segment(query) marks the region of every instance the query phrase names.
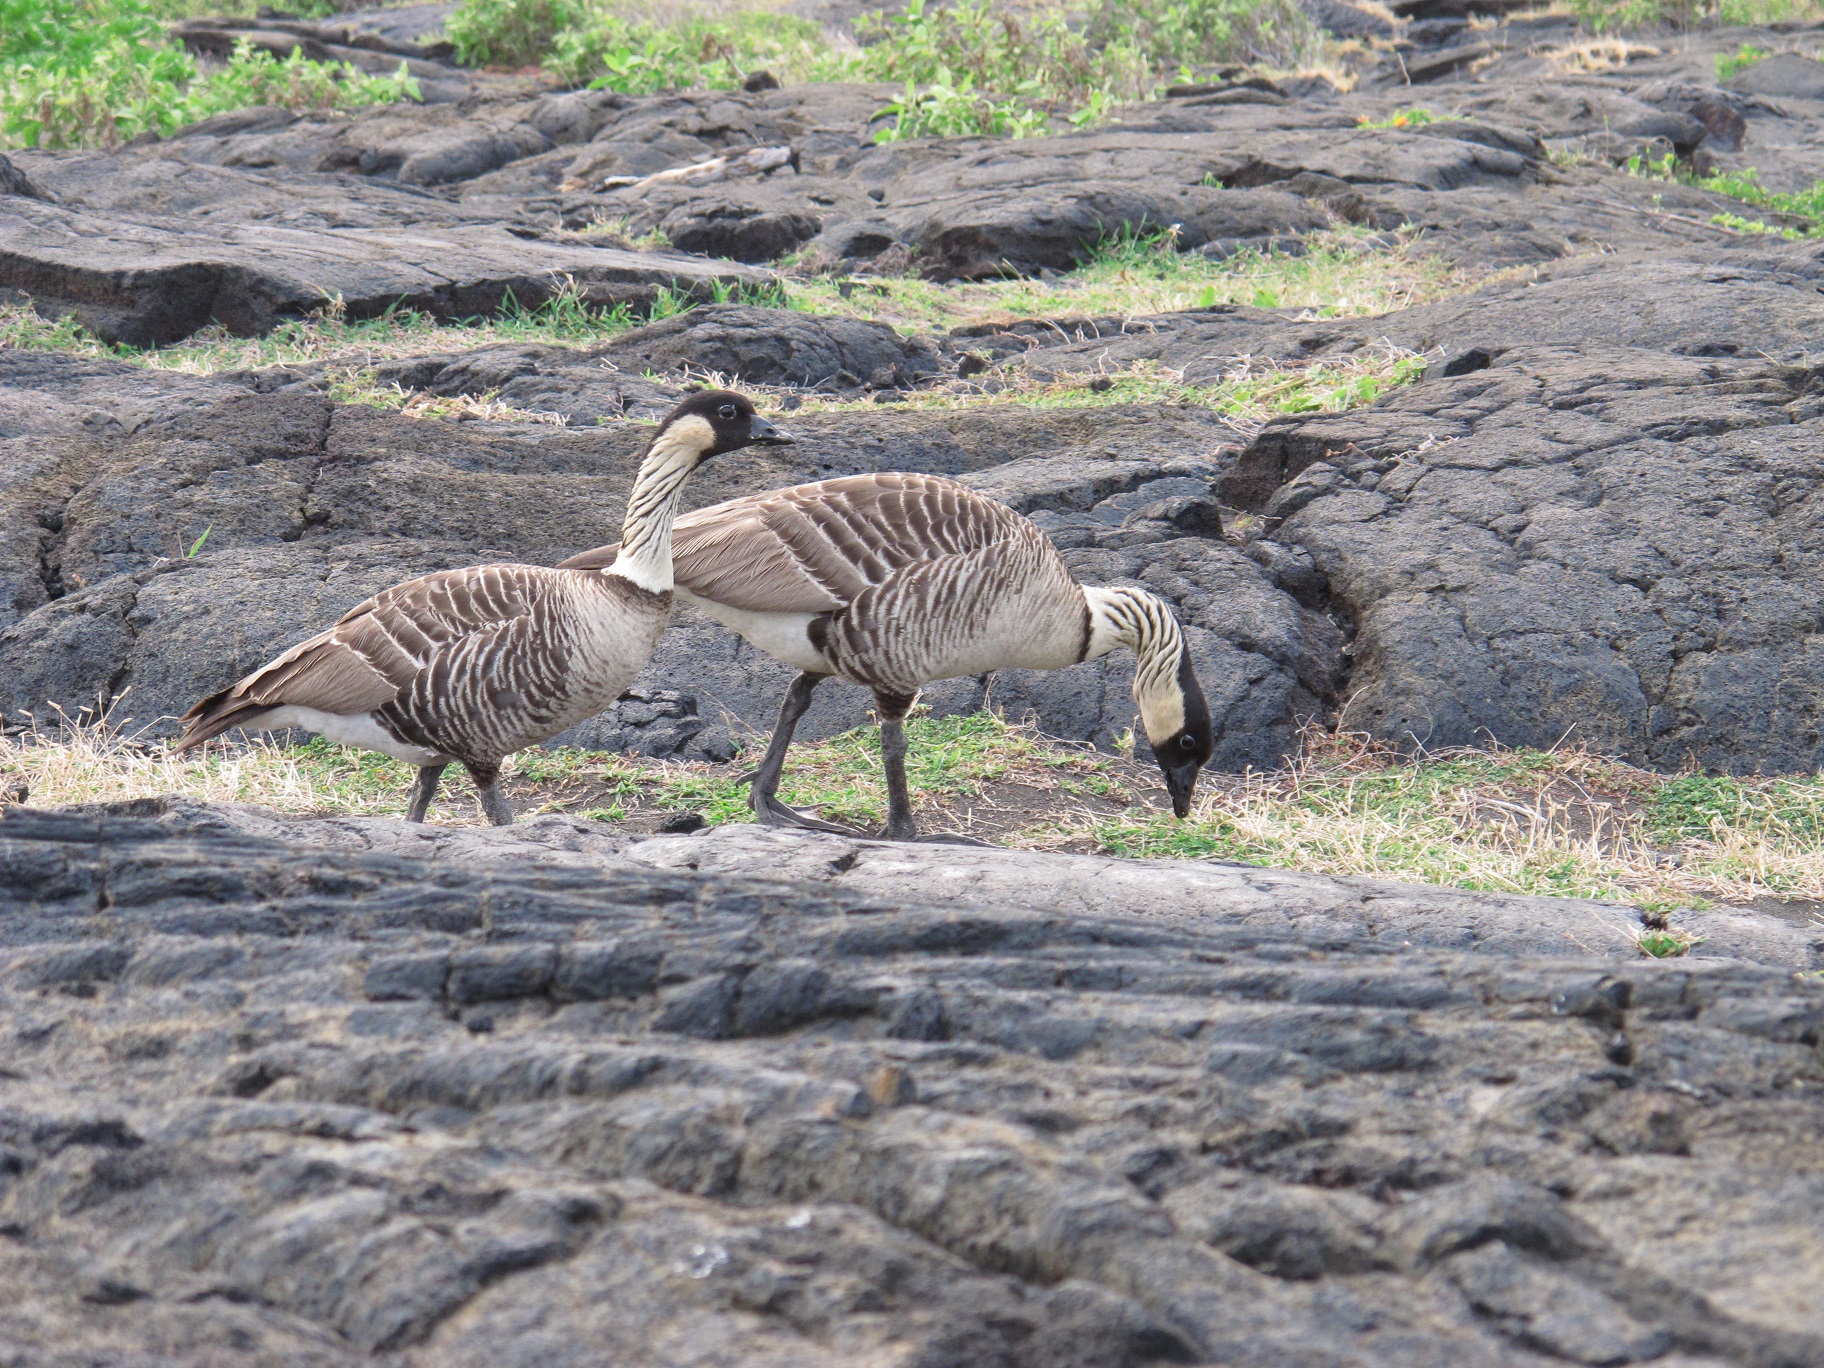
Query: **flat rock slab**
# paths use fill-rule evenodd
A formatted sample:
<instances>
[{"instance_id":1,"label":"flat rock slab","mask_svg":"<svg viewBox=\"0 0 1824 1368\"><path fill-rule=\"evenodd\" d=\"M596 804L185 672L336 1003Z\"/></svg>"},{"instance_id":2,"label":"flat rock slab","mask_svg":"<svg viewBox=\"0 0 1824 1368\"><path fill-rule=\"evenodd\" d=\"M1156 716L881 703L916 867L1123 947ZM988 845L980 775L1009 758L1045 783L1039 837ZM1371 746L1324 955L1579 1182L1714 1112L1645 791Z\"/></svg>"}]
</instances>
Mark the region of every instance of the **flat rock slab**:
<instances>
[{"instance_id":1,"label":"flat rock slab","mask_svg":"<svg viewBox=\"0 0 1824 1368\"><path fill-rule=\"evenodd\" d=\"M1191 932L1245 927L1325 940L1340 937L1386 946L1494 954L1639 960L1640 915L1632 908L1607 902L1488 893L1200 860L1137 860L926 842L890 842L744 824L722 825L683 835L627 835L606 823L554 814L503 828L456 828L374 817L290 817L257 807L163 797L68 810L88 814L147 818L174 836L238 835L277 843L446 860L626 871L642 866L738 878L764 876L881 900L907 899L955 909L1004 909L1076 917L1124 917ZM1693 957L1735 959L1808 972L1824 966L1824 926L1805 927L1771 915L1727 907L1676 912L1669 924L1698 938Z\"/></svg>"},{"instance_id":2,"label":"flat rock slab","mask_svg":"<svg viewBox=\"0 0 1824 1368\"><path fill-rule=\"evenodd\" d=\"M544 302L572 278L593 305L646 304L664 287L694 296L770 278L749 268L674 255L640 253L528 240L491 225L460 225L432 230L304 230L254 224L213 226L208 232L96 216L17 197L0 198L0 291L16 291L48 315L69 315L107 341L149 346L173 343L212 323L249 337L338 300L351 318L374 317L393 307L421 310L443 319L493 313L510 296L528 308Z\"/></svg>"},{"instance_id":3,"label":"flat rock slab","mask_svg":"<svg viewBox=\"0 0 1824 1368\"><path fill-rule=\"evenodd\" d=\"M0 1226L0 1335L23 1364L153 1357L166 1364L355 1365L382 1351L402 1365L625 1364L1134 1366L1168 1362L1280 1368L1643 1362L1792 1368L1824 1362L1816 1136L1824 1120L1824 990L1790 971L1719 959L1668 964L1393 946L1364 935L931 904L844 888L647 867L616 870L289 846L233 835L177 836L151 821L13 810L0 824Z\"/></svg>"}]
</instances>

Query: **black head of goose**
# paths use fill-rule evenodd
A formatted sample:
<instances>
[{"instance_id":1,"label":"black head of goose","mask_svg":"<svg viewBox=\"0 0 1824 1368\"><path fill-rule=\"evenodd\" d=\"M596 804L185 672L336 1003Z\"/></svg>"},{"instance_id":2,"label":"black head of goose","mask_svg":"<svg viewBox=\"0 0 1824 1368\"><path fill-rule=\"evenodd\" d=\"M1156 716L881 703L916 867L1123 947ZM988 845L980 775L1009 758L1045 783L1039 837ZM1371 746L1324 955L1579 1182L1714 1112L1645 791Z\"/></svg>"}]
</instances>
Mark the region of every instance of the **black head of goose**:
<instances>
[{"instance_id":1,"label":"black head of goose","mask_svg":"<svg viewBox=\"0 0 1824 1368\"><path fill-rule=\"evenodd\" d=\"M886 472L831 480L730 501L684 515L676 521L674 559L678 595L802 673L788 691L770 745L753 779L749 800L762 819L840 830L792 811L775 797L787 745L816 685L833 674L873 689L882 724L883 758L889 793L888 837L909 839L917 835L905 780L903 719L926 682L1011 668L1055 670L1126 648L1137 655L1134 694L1178 817L1188 816L1196 777L1213 752L1213 726L1176 618L1163 600L1141 589L1079 586L1050 541L1031 520L951 479ZM621 547L605 547L562 563L567 567L607 569L620 562Z\"/></svg>"},{"instance_id":2,"label":"black head of goose","mask_svg":"<svg viewBox=\"0 0 1824 1368\"><path fill-rule=\"evenodd\" d=\"M1081 589L1090 615L1089 646L1084 659L1096 658L1121 646L1135 651L1136 663L1132 692L1141 714L1142 726L1164 778L1176 818L1187 818L1197 778L1214 751L1214 732L1207 702L1195 674L1183 633L1172 610L1156 595L1134 588L1099 588L1086 586Z\"/></svg>"},{"instance_id":3,"label":"black head of goose","mask_svg":"<svg viewBox=\"0 0 1824 1368\"><path fill-rule=\"evenodd\" d=\"M189 710L177 751L190 749L233 728L262 731L295 726L418 765L409 819L422 822L446 765L459 761L472 773L489 820L500 826L513 817L497 786L504 757L558 734L611 705L645 664L668 620L672 597L672 527L685 483L702 461L749 445L791 442L741 394L717 390L692 395L666 416L644 451L629 500L619 556L600 573L503 563L443 572L407 581L358 604L332 626Z\"/></svg>"}]
</instances>

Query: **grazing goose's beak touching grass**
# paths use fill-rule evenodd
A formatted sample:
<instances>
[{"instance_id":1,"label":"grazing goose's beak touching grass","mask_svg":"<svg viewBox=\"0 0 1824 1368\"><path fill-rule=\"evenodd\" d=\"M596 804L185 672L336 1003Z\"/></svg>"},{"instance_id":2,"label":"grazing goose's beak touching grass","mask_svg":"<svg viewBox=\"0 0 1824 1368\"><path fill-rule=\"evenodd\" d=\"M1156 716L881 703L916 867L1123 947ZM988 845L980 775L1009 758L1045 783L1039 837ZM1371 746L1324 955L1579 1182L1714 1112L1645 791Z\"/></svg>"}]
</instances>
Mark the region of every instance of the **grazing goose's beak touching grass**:
<instances>
[{"instance_id":1,"label":"grazing goose's beak touching grass","mask_svg":"<svg viewBox=\"0 0 1824 1368\"><path fill-rule=\"evenodd\" d=\"M706 459L748 446L792 441L739 394L715 389L688 397L656 428L642 456L612 562L585 570L504 564L449 571L402 583L351 609L336 625L190 709L178 750L193 748L230 729L306 728L341 743L366 747L420 766L407 818L423 821L446 766L459 761L471 772L490 822L506 825L513 814L498 786L504 757L551 737L608 707L646 664L669 619L673 597L672 528L689 475Z\"/></svg>"},{"instance_id":2,"label":"grazing goose's beak touching grass","mask_svg":"<svg viewBox=\"0 0 1824 1368\"><path fill-rule=\"evenodd\" d=\"M943 476L886 473L837 479L737 499L683 515L677 520L674 568L678 595L801 673L785 696L770 743L752 778L749 801L760 820L835 831L846 830L793 810L776 797L787 749L818 684L834 675L874 691L888 794L888 838L918 838L906 779L904 718L926 682L1005 669L1060 670L1125 647L1137 655L1134 692L1178 816L1188 816L1195 781L1214 750L1209 711L1190 664L1182 632L1169 605L1143 589L1081 586L1037 525L1005 506ZM625 549L613 545L565 561L578 569L613 566Z\"/></svg>"},{"instance_id":3,"label":"grazing goose's beak touching grass","mask_svg":"<svg viewBox=\"0 0 1824 1368\"><path fill-rule=\"evenodd\" d=\"M1133 650L1137 660L1132 694L1140 710L1143 727L1165 779L1176 818L1187 818L1198 774L1212 756L1214 745L1212 722L1206 700L1194 672L1181 628L1168 605L1156 596L1136 588L1084 588L1091 613L1091 658L1121 645Z\"/></svg>"},{"instance_id":4,"label":"grazing goose's beak touching grass","mask_svg":"<svg viewBox=\"0 0 1824 1368\"><path fill-rule=\"evenodd\" d=\"M1159 691L1153 706L1139 697L1140 675L1136 676L1136 698L1141 702L1143 721L1172 802L1175 817L1182 819L1189 815L1193 793L1199 774L1213 753L1213 729L1207 703L1190 664L1188 651L1181 648L1173 679Z\"/></svg>"}]
</instances>

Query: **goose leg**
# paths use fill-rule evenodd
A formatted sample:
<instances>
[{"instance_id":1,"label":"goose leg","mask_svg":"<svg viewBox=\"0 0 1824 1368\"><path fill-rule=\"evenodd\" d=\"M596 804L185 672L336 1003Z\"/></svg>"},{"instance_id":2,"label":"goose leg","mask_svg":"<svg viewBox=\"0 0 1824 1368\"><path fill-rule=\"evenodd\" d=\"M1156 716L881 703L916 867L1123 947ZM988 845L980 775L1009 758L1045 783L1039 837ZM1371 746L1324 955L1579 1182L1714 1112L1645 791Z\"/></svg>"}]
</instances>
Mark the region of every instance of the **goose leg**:
<instances>
[{"instance_id":1,"label":"goose leg","mask_svg":"<svg viewBox=\"0 0 1824 1368\"><path fill-rule=\"evenodd\" d=\"M434 764L420 767L413 789L407 816L409 823L424 823L430 805L437 791L446 764Z\"/></svg>"},{"instance_id":2,"label":"goose leg","mask_svg":"<svg viewBox=\"0 0 1824 1368\"><path fill-rule=\"evenodd\" d=\"M790 825L848 835L860 834L849 829L802 814L777 799L776 793L781 777L785 758L797 724L809 706L815 689L828 675L807 671L798 676L787 691L767 749L751 780L749 805L764 825Z\"/></svg>"},{"instance_id":3,"label":"goose leg","mask_svg":"<svg viewBox=\"0 0 1824 1368\"><path fill-rule=\"evenodd\" d=\"M510 802L499 792L500 768L498 764L485 764L473 762L463 762L477 785L482 808L490 823L495 826L504 826L512 824L514 816Z\"/></svg>"},{"instance_id":4,"label":"goose leg","mask_svg":"<svg viewBox=\"0 0 1824 1368\"><path fill-rule=\"evenodd\" d=\"M912 811L905 768L907 745L902 718L911 706L912 699L890 699L877 692L876 700L881 719L881 740L884 771L888 789L889 811L885 837L890 840L917 841L918 835Z\"/></svg>"}]
</instances>

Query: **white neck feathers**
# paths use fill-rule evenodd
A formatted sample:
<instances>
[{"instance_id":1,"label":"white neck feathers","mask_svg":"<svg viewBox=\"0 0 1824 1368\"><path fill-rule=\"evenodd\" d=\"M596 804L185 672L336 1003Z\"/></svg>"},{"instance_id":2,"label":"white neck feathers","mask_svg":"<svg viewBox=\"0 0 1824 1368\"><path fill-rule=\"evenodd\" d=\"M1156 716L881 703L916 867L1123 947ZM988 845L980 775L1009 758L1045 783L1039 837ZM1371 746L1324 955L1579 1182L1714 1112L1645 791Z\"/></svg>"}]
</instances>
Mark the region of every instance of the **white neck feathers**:
<instances>
[{"instance_id":1,"label":"white neck feathers","mask_svg":"<svg viewBox=\"0 0 1824 1368\"><path fill-rule=\"evenodd\" d=\"M673 589L672 529L687 479L715 443L715 434L707 420L693 415L674 422L655 439L643 459L629 500L622 532L620 553L606 573L619 576L652 593L667 593Z\"/></svg>"},{"instance_id":2,"label":"white neck feathers","mask_svg":"<svg viewBox=\"0 0 1824 1368\"><path fill-rule=\"evenodd\" d=\"M1149 740L1159 744L1176 734L1185 724L1185 696L1177 677L1185 643L1177 619L1167 603L1152 594L1139 589L1082 587L1090 615L1089 643L1084 659L1098 658L1122 647L1135 651L1136 666L1133 690Z\"/></svg>"}]
</instances>

